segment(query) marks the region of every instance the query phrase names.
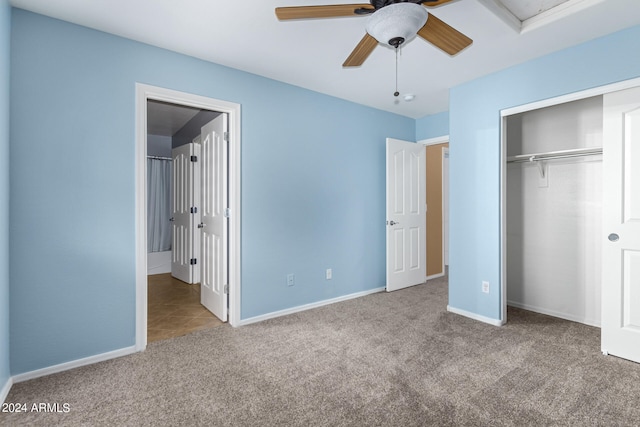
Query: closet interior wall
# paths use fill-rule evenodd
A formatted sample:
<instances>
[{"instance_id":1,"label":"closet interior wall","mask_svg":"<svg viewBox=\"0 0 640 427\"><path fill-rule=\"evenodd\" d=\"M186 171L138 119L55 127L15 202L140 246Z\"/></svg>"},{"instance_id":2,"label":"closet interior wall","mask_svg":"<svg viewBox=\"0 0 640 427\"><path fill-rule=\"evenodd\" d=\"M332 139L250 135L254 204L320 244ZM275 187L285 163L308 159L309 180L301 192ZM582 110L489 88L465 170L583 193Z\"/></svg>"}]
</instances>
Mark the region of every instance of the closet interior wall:
<instances>
[{"instance_id":1,"label":"closet interior wall","mask_svg":"<svg viewBox=\"0 0 640 427\"><path fill-rule=\"evenodd\" d=\"M506 206L507 242L506 254L507 270L507 304L513 306L595 326L600 326L602 187L602 154L577 157L507 164L507 202ZM602 97L599 96L514 115L507 118L507 158L518 155L546 153L573 149L602 147Z\"/></svg>"}]
</instances>

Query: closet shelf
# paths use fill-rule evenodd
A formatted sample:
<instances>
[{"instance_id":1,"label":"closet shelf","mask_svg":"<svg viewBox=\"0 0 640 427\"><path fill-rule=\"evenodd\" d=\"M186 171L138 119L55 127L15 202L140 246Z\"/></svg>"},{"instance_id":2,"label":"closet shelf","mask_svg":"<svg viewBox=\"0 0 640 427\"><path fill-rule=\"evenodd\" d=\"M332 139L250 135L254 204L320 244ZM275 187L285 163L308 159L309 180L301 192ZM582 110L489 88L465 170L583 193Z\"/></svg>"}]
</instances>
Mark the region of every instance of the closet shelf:
<instances>
[{"instance_id":1,"label":"closet shelf","mask_svg":"<svg viewBox=\"0 0 640 427\"><path fill-rule=\"evenodd\" d=\"M601 147L594 148L585 148L555 151L551 152L527 154L512 156L506 159L507 163L511 163L530 162L566 158L599 155L603 152Z\"/></svg>"}]
</instances>

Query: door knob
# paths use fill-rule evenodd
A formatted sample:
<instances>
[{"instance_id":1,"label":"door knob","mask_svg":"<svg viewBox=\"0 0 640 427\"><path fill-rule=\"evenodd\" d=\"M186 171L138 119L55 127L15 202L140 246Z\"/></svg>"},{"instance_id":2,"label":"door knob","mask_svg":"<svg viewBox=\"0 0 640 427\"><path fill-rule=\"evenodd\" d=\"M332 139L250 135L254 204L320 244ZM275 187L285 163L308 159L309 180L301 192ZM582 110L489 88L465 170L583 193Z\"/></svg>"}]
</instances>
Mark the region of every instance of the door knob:
<instances>
[{"instance_id":1,"label":"door knob","mask_svg":"<svg viewBox=\"0 0 640 427\"><path fill-rule=\"evenodd\" d=\"M399 224L399 222L396 222L392 220L387 222L389 223L388 224L392 226L395 225Z\"/></svg>"},{"instance_id":2,"label":"door knob","mask_svg":"<svg viewBox=\"0 0 640 427\"><path fill-rule=\"evenodd\" d=\"M608 240L612 242L615 242L619 240L619 235L615 233L610 233L608 237Z\"/></svg>"},{"instance_id":3,"label":"door knob","mask_svg":"<svg viewBox=\"0 0 640 427\"><path fill-rule=\"evenodd\" d=\"M196 226L198 227L196 228L202 228L206 225L202 222Z\"/></svg>"},{"instance_id":4,"label":"door knob","mask_svg":"<svg viewBox=\"0 0 640 427\"><path fill-rule=\"evenodd\" d=\"M172 217L168 220L171 222L175 221L174 220L174 217Z\"/></svg>"}]
</instances>

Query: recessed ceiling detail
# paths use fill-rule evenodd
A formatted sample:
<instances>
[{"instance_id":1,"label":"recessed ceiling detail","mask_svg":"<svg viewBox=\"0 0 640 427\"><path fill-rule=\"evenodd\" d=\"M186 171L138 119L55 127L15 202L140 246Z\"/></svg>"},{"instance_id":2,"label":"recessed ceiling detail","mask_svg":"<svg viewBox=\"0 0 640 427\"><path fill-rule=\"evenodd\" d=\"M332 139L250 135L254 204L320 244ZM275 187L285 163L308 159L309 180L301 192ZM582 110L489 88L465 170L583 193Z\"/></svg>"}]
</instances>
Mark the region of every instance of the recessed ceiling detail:
<instances>
[{"instance_id":1,"label":"recessed ceiling detail","mask_svg":"<svg viewBox=\"0 0 640 427\"><path fill-rule=\"evenodd\" d=\"M521 21L524 21L549 10L563 3L567 3L569 1L567 0L499 0L502 5Z\"/></svg>"},{"instance_id":2,"label":"recessed ceiling detail","mask_svg":"<svg viewBox=\"0 0 640 427\"><path fill-rule=\"evenodd\" d=\"M546 25L596 5L606 0L478 0L496 15L515 30L521 33Z\"/></svg>"}]
</instances>

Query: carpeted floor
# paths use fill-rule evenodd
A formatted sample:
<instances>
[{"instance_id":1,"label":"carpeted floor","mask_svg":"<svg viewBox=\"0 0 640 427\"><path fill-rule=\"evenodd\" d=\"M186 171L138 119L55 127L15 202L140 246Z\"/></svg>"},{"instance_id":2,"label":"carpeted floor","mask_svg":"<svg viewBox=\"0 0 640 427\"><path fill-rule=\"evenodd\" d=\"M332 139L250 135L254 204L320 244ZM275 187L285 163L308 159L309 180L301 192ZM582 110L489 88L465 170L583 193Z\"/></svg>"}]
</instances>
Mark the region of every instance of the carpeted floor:
<instances>
[{"instance_id":1,"label":"carpeted floor","mask_svg":"<svg viewBox=\"0 0 640 427\"><path fill-rule=\"evenodd\" d=\"M498 328L446 312L447 292L445 280L435 280L426 284L388 294L381 293L239 328L225 326L150 344L145 352L14 385L6 403L69 403L69 413L0 414L0 425L173 426L436 426L457 425L480 426L576 425L629 426L640 425L640 365L600 354L600 329L515 309L509 311L509 324Z\"/></svg>"}]
</instances>

